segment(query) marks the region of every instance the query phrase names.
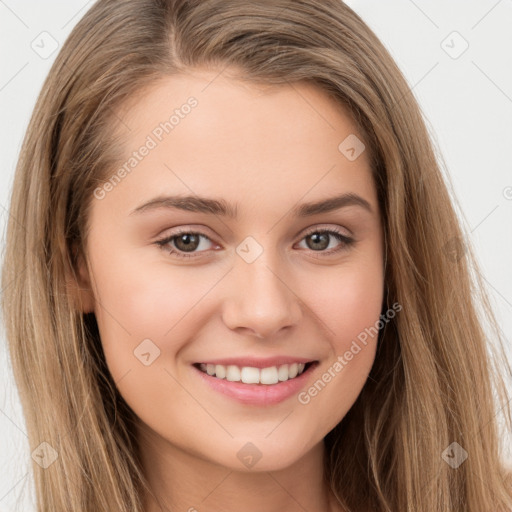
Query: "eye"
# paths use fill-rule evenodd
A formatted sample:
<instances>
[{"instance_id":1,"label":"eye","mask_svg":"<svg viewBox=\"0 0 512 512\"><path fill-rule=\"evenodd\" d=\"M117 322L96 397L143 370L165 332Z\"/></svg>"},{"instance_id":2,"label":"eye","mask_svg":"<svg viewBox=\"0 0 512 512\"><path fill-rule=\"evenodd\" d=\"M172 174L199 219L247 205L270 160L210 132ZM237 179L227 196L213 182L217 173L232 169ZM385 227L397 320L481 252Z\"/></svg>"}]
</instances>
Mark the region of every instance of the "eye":
<instances>
[{"instance_id":1,"label":"eye","mask_svg":"<svg viewBox=\"0 0 512 512\"><path fill-rule=\"evenodd\" d=\"M322 229L316 228L307 232L303 238L306 242L306 245L314 252L320 252L327 255L331 255L348 248L355 243L354 239L345 235L336 229ZM327 251L323 250L330 246L330 242L333 238L340 242L338 246Z\"/></svg>"},{"instance_id":2,"label":"eye","mask_svg":"<svg viewBox=\"0 0 512 512\"><path fill-rule=\"evenodd\" d=\"M195 232L184 229L163 239L154 242L163 249L167 249L169 253L181 258L189 258L198 257L194 254L187 254L187 251L191 253L200 247L201 247L201 238L211 241L207 236L199 232Z\"/></svg>"},{"instance_id":3,"label":"eye","mask_svg":"<svg viewBox=\"0 0 512 512\"><path fill-rule=\"evenodd\" d=\"M205 249L204 244L201 243L201 239L205 239L211 243L213 243L208 236L200 232L191 231L186 229L183 229L154 243L169 253L179 258L189 258L200 257L196 252L205 252L205 250L196 251L200 248ZM316 228L311 230L305 234L301 240L305 240L308 248L315 252L319 252L326 255L331 255L347 248L356 242L354 239L347 236L335 229L320 229ZM324 250L330 247L333 238L339 242L338 246L327 251Z\"/></svg>"}]
</instances>

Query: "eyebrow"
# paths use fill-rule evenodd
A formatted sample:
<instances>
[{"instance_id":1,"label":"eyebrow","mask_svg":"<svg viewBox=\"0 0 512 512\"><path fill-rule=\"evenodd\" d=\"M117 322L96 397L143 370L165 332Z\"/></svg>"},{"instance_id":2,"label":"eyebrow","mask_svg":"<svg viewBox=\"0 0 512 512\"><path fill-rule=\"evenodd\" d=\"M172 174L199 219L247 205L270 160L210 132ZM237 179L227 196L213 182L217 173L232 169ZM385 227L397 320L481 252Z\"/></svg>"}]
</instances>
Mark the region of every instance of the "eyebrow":
<instances>
[{"instance_id":1,"label":"eyebrow","mask_svg":"<svg viewBox=\"0 0 512 512\"><path fill-rule=\"evenodd\" d=\"M222 199L209 198L197 196L159 196L134 209L129 215L138 214L163 208L176 209L198 213L207 213L227 217L231 219L237 219L238 215L238 204L231 204ZM292 209L292 215L299 217L307 217L330 212L344 207L353 206L359 206L373 214L373 209L368 201L355 193L345 193L343 194L313 202L299 204Z\"/></svg>"}]
</instances>

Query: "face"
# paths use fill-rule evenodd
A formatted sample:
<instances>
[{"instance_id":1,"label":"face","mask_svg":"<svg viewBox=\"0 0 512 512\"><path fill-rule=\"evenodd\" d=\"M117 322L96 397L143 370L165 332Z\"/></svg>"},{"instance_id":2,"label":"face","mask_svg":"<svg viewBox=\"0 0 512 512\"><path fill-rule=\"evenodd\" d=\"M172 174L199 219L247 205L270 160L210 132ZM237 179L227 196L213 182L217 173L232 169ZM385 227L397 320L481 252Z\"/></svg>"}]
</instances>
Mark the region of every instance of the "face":
<instances>
[{"instance_id":1,"label":"face","mask_svg":"<svg viewBox=\"0 0 512 512\"><path fill-rule=\"evenodd\" d=\"M140 420L140 428L170 448L242 472L248 456L256 455L258 470L273 470L286 467L306 456L345 415L361 391L374 360L377 336L367 336L362 344L360 335L378 322L383 300L383 240L376 191L362 137L346 110L314 85L303 83L273 87L255 86L212 71L196 70L189 74L165 78L140 95L119 113L123 120L125 161L113 170L110 183L95 190L86 249L87 265L82 266L81 275L91 294L83 294L84 309L95 312L108 367L120 393Z\"/></svg>"}]
</instances>

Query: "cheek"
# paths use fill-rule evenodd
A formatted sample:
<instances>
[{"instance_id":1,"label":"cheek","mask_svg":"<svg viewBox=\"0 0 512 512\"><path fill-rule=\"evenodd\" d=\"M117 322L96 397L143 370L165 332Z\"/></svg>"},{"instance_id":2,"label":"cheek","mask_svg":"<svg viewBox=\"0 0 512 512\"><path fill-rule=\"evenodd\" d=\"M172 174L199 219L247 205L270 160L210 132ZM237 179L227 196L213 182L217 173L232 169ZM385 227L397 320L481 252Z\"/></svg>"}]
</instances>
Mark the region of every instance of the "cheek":
<instances>
[{"instance_id":1,"label":"cheek","mask_svg":"<svg viewBox=\"0 0 512 512\"><path fill-rule=\"evenodd\" d=\"M107 366L121 394L137 415L149 422L158 410L163 424L173 421L174 415L180 414L189 407L197 414L189 395L175 379L182 381L188 369L176 364L185 349L215 312L215 286L225 273L225 269L215 270L197 267L177 267L140 261L135 265L126 258L112 258L108 266L97 267L96 278L101 305L97 309L97 319ZM180 406L179 411L169 404L169 397Z\"/></svg>"},{"instance_id":2,"label":"cheek","mask_svg":"<svg viewBox=\"0 0 512 512\"><path fill-rule=\"evenodd\" d=\"M347 350L353 340L357 339L366 330L377 322L382 309L383 293L383 288L381 283L362 277L358 280L355 276L354 278L344 280L342 289L337 291L332 298L325 310L325 314L328 315L329 324L334 332L334 345L338 354Z\"/></svg>"},{"instance_id":3,"label":"cheek","mask_svg":"<svg viewBox=\"0 0 512 512\"><path fill-rule=\"evenodd\" d=\"M174 362L180 351L195 335L201 324L199 316L204 309L204 298L221 276L211 274L207 276L190 269L159 266L160 271L155 272L155 266L139 264L137 269L131 268L127 261L124 266L122 259L117 259L115 264L97 274L98 291L101 302L96 314L107 365L121 395L139 417L150 423L158 418L157 424L172 424L177 414L185 416L197 412L187 393L172 377L179 377ZM172 396L172 403L180 404L178 410L169 403Z\"/></svg>"},{"instance_id":4,"label":"cheek","mask_svg":"<svg viewBox=\"0 0 512 512\"><path fill-rule=\"evenodd\" d=\"M357 263L341 266L335 271L316 276L311 279L308 288L309 305L327 330L326 335L338 354L343 353L350 345L352 340L356 339L365 329L374 325L378 320L381 313L384 293L383 271L379 259L364 264Z\"/></svg>"},{"instance_id":5,"label":"cheek","mask_svg":"<svg viewBox=\"0 0 512 512\"><path fill-rule=\"evenodd\" d=\"M104 326L105 334L115 333L117 337L124 337L128 335L134 344L137 339L152 338L162 340L168 333L178 328L186 316L212 287L219 278L215 273L203 271L198 268L173 266L162 264L161 258L156 261L152 258L138 258L132 251L128 257L120 253L112 254L107 261L97 260L95 267L97 310L98 322ZM106 336L107 340L113 336Z\"/></svg>"},{"instance_id":6,"label":"cheek","mask_svg":"<svg viewBox=\"0 0 512 512\"><path fill-rule=\"evenodd\" d=\"M332 428L344 417L359 395L366 381L374 361L379 331L379 319L381 314L384 291L383 273L379 260L371 264L340 267L336 274L314 279L315 286L309 288L315 292L309 294L311 308L326 330L324 338L330 341L329 353L327 358L318 369L317 378L311 382L310 387L303 390L297 399L310 417Z\"/></svg>"}]
</instances>

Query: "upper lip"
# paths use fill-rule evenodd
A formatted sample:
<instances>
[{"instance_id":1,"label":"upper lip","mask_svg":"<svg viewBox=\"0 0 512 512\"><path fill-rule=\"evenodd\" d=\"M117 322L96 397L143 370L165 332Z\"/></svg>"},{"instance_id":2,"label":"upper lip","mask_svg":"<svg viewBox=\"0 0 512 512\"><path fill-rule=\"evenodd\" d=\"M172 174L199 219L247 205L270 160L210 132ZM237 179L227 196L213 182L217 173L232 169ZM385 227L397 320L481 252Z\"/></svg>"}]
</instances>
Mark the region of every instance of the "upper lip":
<instances>
[{"instance_id":1,"label":"upper lip","mask_svg":"<svg viewBox=\"0 0 512 512\"><path fill-rule=\"evenodd\" d=\"M259 358L250 357L214 359L205 361L201 361L197 363L220 365L226 366L233 365L240 367L246 367L263 368L284 365L284 364L305 363L313 362L315 360L308 358L303 358L292 356L273 356L275 357Z\"/></svg>"}]
</instances>

